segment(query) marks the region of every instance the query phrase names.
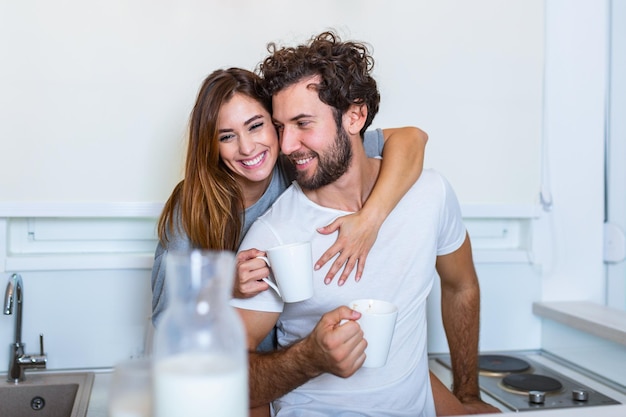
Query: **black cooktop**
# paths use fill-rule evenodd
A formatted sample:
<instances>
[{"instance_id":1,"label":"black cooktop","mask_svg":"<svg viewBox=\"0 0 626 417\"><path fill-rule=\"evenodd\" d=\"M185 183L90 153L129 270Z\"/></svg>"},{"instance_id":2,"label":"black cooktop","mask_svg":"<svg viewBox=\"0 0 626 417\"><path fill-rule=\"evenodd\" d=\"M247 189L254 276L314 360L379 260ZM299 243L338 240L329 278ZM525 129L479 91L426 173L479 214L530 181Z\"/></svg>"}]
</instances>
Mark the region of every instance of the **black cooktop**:
<instances>
[{"instance_id":1,"label":"black cooktop","mask_svg":"<svg viewBox=\"0 0 626 417\"><path fill-rule=\"evenodd\" d=\"M513 411L527 411L534 410L621 404L611 398L561 374L533 360L525 355L519 355L504 353L479 355L479 381L480 389ZM451 363L449 355L435 356L438 362L451 370Z\"/></svg>"}]
</instances>

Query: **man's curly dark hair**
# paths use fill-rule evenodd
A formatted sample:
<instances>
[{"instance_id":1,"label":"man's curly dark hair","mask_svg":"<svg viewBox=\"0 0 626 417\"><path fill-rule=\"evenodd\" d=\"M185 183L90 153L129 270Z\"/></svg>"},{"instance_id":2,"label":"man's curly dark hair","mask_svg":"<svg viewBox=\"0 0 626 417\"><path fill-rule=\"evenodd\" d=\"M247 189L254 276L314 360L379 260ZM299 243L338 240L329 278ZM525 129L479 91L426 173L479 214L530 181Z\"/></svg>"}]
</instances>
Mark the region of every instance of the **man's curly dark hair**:
<instances>
[{"instance_id":1,"label":"man's curly dark hair","mask_svg":"<svg viewBox=\"0 0 626 417\"><path fill-rule=\"evenodd\" d=\"M341 117L352 104L365 104L368 110L367 118L361 133L361 137L372 122L379 109L380 96L374 79L370 74L374 66L374 60L366 44L352 41L341 41L340 37L333 32L327 31L311 38L308 44L291 47L279 47L273 42L268 44L267 49L270 54L259 66L259 71L264 80L264 85L268 94L273 95L305 78L320 75L319 97L322 102L334 108L336 122L340 125Z\"/></svg>"}]
</instances>

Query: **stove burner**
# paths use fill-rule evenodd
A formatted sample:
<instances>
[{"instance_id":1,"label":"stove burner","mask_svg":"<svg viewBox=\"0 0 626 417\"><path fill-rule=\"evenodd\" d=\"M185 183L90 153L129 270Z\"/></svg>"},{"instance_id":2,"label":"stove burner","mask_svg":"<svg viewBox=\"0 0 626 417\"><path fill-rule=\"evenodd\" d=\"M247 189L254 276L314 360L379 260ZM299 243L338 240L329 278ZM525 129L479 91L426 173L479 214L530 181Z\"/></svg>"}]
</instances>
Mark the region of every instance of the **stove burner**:
<instances>
[{"instance_id":1,"label":"stove burner","mask_svg":"<svg viewBox=\"0 0 626 417\"><path fill-rule=\"evenodd\" d=\"M530 369L530 364L523 360L511 356L499 355L479 355L479 369L482 371L494 373L502 373L523 372Z\"/></svg>"},{"instance_id":2,"label":"stove burner","mask_svg":"<svg viewBox=\"0 0 626 417\"><path fill-rule=\"evenodd\" d=\"M558 380L544 375L534 374L509 374L502 381L503 385L516 390L528 392L529 391L556 392L561 390L564 386Z\"/></svg>"},{"instance_id":3,"label":"stove burner","mask_svg":"<svg viewBox=\"0 0 626 417\"><path fill-rule=\"evenodd\" d=\"M515 412L532 410L609 405L621 403L600 392L595 391L570 377L561 374L541 361L534 359L534 355L541 356L541 353L534 352L529 354L514 352L494 352L479 356L479 384L481 391L493 398L503 407ZM439 363L448 369L452 370L451 359L449 355L443 355L435 358ZM499 371L499 373L484 371L483 368ZM522 380L522 385L517 381ZM516 366L508 367L512 364Z\"/></svg>"}]
</instances>

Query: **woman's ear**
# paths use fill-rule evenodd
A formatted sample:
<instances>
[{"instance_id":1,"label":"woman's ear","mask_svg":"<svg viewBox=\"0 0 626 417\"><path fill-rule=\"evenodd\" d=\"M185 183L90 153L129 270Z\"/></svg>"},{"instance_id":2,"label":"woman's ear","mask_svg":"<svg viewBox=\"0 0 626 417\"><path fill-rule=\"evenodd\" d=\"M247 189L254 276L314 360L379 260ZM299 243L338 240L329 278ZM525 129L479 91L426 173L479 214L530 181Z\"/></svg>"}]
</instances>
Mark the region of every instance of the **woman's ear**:
<instances>
[{"instance_id":1,"label":"woman's ear","mask_svg":"<svg viewBox=\"0 0 626 417\"><path fill-rule=\"evenodd\" d=\"M367 118L368 110L366 104L352 104L349 108L344 114L344 122L346 125L346 131L351 134L355 135L359 135L361 130L365 124Z\"/></svg>"}]
</instances>

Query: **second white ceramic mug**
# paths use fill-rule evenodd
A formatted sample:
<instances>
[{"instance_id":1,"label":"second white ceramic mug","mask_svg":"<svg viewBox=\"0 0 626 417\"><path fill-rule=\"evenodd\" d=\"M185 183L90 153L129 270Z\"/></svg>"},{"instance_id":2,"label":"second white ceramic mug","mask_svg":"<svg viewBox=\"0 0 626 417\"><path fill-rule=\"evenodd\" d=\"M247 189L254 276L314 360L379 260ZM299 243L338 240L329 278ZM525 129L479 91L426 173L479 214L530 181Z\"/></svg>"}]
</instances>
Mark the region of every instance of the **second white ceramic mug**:
<instances>
[{"instance_id":1,"label":"second white ceramic mug","mask_svg":"<svg viewBox=\"0 0 626 417\"><path fill-rule=\"evenodd\" d=\"M259 256L259 258L264 260L272 272L275 282L273 282L267 277L263 279L269 285L277 292L284 302L290 303L302 301L313 297L313 267L310 241L279 246L265 250L267 257Z\"/></svg>"},{"instance_id":2,"label":"second white ceramic mug","mask_svg":"<svg viewBox=\"0 0 626 417\"><path fill-rule=\"evenodd\" d=\"M360 312L361 316L357 321L361 327L368 344L365 351L366 357L363 367L383 367L386 363L394 332L398 309L394 304L385 301L372 299L361 299L352 301L348 306L353 309Z\"/></svg>"}]
</instances>

